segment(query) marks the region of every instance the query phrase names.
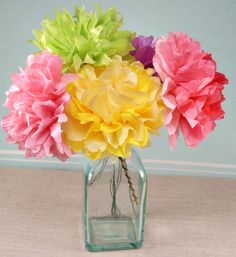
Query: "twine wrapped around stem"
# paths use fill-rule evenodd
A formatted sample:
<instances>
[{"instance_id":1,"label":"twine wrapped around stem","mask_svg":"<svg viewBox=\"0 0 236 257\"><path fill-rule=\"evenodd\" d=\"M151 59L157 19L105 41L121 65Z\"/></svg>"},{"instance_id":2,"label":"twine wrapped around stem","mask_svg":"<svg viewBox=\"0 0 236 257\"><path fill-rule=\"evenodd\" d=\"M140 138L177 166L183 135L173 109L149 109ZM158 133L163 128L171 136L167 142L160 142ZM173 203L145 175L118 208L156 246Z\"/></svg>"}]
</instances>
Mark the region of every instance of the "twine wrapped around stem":
<instances>
[{"instance_id":1,"label":"twine wrapped around stem","mask_svg":"<svg viewBox=\"0 0 236 257\"><path fill-rule=\"evenodd\" d=\"M138 198L136 194L135 189L132 182L131 177L129 174L127 165L126 160L125 158L119 157L119 159L121 163L121 165L125 173L125 175L127 178L129 186L130 189L132 194L133 200L136 204L137 206L138 204Z\"/></svg>"}]
</instances>

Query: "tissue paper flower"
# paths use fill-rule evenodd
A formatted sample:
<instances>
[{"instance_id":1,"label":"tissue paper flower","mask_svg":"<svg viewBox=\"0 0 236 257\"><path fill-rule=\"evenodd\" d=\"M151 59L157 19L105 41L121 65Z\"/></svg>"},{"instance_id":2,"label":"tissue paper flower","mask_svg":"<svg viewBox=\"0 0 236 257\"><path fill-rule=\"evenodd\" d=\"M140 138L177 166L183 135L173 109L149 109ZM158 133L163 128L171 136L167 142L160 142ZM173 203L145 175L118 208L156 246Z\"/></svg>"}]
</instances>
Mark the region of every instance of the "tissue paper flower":
<instances>
[{"instance_id":1,"label":"tissue paper flower","mask_svg":"<svg viewBox=\"0 0 236 257\"><path fill-rule=\"evenodd\" d=\"M145 68L153 68L153 57L155 53L155 44L154 37L152 36L148 36L148 37L140 35L134 39L133 38L132 45L134 46L135 50L131 51L130 54L135 57L135 59L139 61L143 64Z\"/></svg>"},{"instance_id":2,"label":"tissue paper flower","mask_svg":"<svg viewBox=\"0 0 236 257\"><path fill-rule=\"evenodd\" d=\"M224 115L221 104L224 99L222 92L224 85L229 82L223 74L216 72L216 64L209 53L202 51L199 42L192 39L185 33L170 33L167 39L164 36L159 38L156 43L156 50L153 62L155 68L163 82L162 99L167 108L165 115L165 124L168 130L170 147L174 148L179 134L180 129L187 145L193 147L198 145L200 141L204 139L215 127L215 120L223 119Z\"/></svg>"},{"instance_id":3,"label":"tissue paper flower","mask_svg":"<svg viewBox=\"0 0 236 257\"><path fill-rule=\"evenodd\" d=\"M69 74L62 76L62 60L58 57L46 52L45 53L29 56L27 62L27 66L25 70L21 70L21 73L12 75L12 80L13 84L7 94L7 99L4 106L11 110L9 114L5 116L1 124L8 134L7 141L18 144L21 150L26 150L26 157L36 156L39 159L43 157L52 154L56 156L61 160L65 160L71 153L68 147L62 142L61 131L61 124L67 121L67 117L64 113L64 108L69 100L69 95L65 89L66 85L75 77Z\"/></svg>"},{"instance_id":4,"label":"tissue paper flower","mask_svg":"<svg viewBox=\"0 0 236 257\"><path fill-rule=\"evenodd\" d=\"M37 39L32 42L42 50L47 50L59 56L63 59L64 68L64 72L77 72L83 63L91 64L97 66L110 64L111 60L111 57L115 55L127 55L132 48L131 41L136 34L126 30L120 30L122 23L122 18L115 8L110 8L107 12L103 13L99 7L97 12L86 12L84 8L75 7L75 12L73 18L71 15L65 8L61 13L57 10L55 19L51 19L47 18L42 21L42 29L33 31L36 38Z\"/></svg>"},{"instance_id":5,"label":"tissue paper flower","mask_svg":"<svg viewBox=\"0 0 236 257\"><path fill-rule=\"evenodd\" d=\"M66 144L70 146L73 152L78 152L83 151L90 159L98 159L110 155L114 155L122 157L129 157L132 145L143 147L147 146L150 141L150 133L157 134L159 129L162 125L163 121L162 115L164 107L160 95L162 87L159 78L152 77L153 69L145 70L142 64L139 62L130 63L122 60L120 56L115 56L110 65L102 67L94 67L90 65L85 65L80 71L77 79L73 81L66 87L70 95L70 100L65 110L68 118L67 122L63 124L63 134Z\"/></svg>"}]
</instances>

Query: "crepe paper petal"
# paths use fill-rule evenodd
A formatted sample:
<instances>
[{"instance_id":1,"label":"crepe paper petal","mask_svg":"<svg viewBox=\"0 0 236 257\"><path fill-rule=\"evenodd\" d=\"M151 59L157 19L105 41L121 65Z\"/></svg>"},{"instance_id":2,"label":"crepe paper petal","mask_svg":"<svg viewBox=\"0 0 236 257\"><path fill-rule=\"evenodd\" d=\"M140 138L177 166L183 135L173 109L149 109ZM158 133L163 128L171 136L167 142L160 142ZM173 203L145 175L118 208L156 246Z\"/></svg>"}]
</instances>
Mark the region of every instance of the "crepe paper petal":
<instances>
[{"instance_id":1,"label":"crepe paper petal","mask_svg":"<svg viewBox=\"0 0 236 257\"><path fill-rule=\"evenodd\" d=\"M46 18L46 19L42 21L42 29L32 31L36 39L31 42L42 50L46 50L61 57L63 61L63 72L78 72L82 64L91 64L97 66L101 66L109 64L112 56L117 55L126 56L133 48L131 42L135 35L136 34L126 30L121 30L120 28L123 22L121 15L113 8L108 9L104 14L98 6L97 12L86 12L84 7L79 8L76 5L73 17L65 7L61 12L57 10L55 19Z\"/></svg>"},{"instance_id":2,"label":"crepe paper petal","mask_svg":"<svg viewBox=\"0 0 236 257\"><path fill-rule=\"evenodd\" d=\"M155 44L154 37L152 36L144 36L140 35L133 39L132 44L134 46L135 50L131 51L130 54L135 57L136 60L141 62L144 66L146 68L153 68L153 57L155 53Z\"/></svg>"},{"instance_id":3,"label":"crepe paper petal","mask_svg":"<svg viewBox=\"0 0 236 257\"><path fill-rule=\"evenodd\" d=\"M73 152L78 152L83 151L90 159L96 159L111 155L126 157L130 155L132 146L145 147L151 142L150 138L151 134L157 134L163 122L164 105L160 97L162 86L159 78L152 76L149 70L144 69L144 66L139 62L130 63L127 61L123 61L121 56L114 56L111 64L103 67L95 67L90 65L86 65L82 67L78 74L78 78L70 83L66 88L70 96L70 100L65 109L68 121L62 125L63 131L63 137Z\"/></svg>"},{"instance_id":4,"label":"crepe paper petal","mask_svg":"<svg viewBox=\"0 0 236 257\"><path fill-rule=\"evenodd\" d=\"M171 135L175 134L178 129L178 127L180 116L178 112L177 111L173 111L175 112L172 112L172 117L171 122L168 127L168 131L169 135Z\"/></svg>"},{"instance_id":5,"label":"crepe paper petal","mask_svg":"<svg viewBox=\"0 0 236 257\"><path fill-rule=\"evenodd\" d=\"M73 74L67 74L62 77L62 60L57 56L45 52L43 53L29 56L27 60L27 67L18 74L12 75L12 85L7 93L7 98L5 105L11 112L2 119L1 125L7 133L7 138L8 142L18 144L20 150L25 150L27 158L34 156L39 160L45 156L53 155L64 161L70 156L71 152L62 140L62 135L61 124L67 121L67 117L64 113L64 109L69 100L69 95L65 89L66 85L77 76Z\"/></svg>"},{"instance_id":6,"label":"crepe paper petal","mask_svg":"<svg viewBox=\"0 0 236 257\"><path fill-rule=\"evenodd\" d=\"M170 33L167 38L162 36L157 40L155 52L153 59L154 66L164 84L162 94L163 101L166 106L165 124L167 128L169 136L169 143L172 149L175 147L179 129L180 129L188 146L195 147L215 128L215 121L224 118L224 112L221 105L224 100L223 91L224 85L229 82L223 73L216 72L216 63L210 54L202 50L199 42L194 40L184 33L176 32L178 33ZM179 117L177 122L176 117L177 113Z\"/></svg>"}]
</instances>

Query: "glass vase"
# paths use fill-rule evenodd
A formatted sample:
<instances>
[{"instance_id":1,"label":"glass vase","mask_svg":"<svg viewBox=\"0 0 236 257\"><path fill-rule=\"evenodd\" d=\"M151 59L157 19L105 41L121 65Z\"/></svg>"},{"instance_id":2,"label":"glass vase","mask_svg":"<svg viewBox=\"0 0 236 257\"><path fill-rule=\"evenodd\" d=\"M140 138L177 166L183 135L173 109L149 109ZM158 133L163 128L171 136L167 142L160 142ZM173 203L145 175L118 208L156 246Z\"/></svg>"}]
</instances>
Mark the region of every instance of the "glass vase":
<instances>
[{"instance_id":1,"label":"glass vase","mask_svg":"<svg viewBox=\"0 0 236 257\"><path fill-rule=\"evenodd\" d=\"M133 249L141 247L144 237L144 227L146 203L147 178L146 173L140 158L133 149L131 158L127 159L119 157L109 157L96 161L86 160L83 165L84 173L85 190L84 207L84 220L85 242L87 250L92 252L99 251L129 249Z\"/></svg>"}]
</instances>

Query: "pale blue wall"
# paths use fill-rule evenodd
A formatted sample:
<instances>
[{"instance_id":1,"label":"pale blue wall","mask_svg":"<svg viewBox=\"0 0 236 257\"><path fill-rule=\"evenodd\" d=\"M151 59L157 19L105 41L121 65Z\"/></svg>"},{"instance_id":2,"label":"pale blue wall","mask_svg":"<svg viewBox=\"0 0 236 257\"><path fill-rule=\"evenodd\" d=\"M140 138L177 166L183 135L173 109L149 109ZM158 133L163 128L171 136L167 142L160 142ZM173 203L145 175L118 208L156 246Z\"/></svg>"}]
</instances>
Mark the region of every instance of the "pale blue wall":
<instances>
[{"instance_id":1,"label":"pale blue wall","mask_svg":"<svg viewBox=\"0 0 236 257\"><path fill-rule=\"evenodd\" d=\"M236 163L236 133L235 129L236 123L236 50L236 1L234 0L158 0L149 0L145 1L137 0L128 0L126 1L98 1L95 3L100 3L103 9L116 5L120 11L124 15L125 27L135 31L139 34L143 34L147 35L152 34L157 37L162 34L166 35L170 31L181 31L188 32L192 37L201 41L204 48L212 52L218 63L218 69L227 74L230 82L225 91L226 100L224 104L226 115L223 122L219 122L215 131L196 149L188 149L181 140L179 142L175 152L170 151L167 144L167 136L163 129L162 134L160 138L155 138L152 147L142 151L143 158L167 160L176 160L192 162L196 162L219 163L228 165L232 163L231 171L236 173L234 168ZM25 42L32 37L31 29L39 27L40 22L46 15L53 16L55 7L61 8L63 5L70 10L76 2L78 5L85 4L88 9L94 9L95 1L49 0L0 0L0 81L1 85L0 94L0 104L3 104L5 97L5 92L10 85L10 74L18 69L19 66L23 66L27 55L37 49ZM5 141L5 134L1 129L0 134L0 152L2 153L6 150L16 150L16 146L8 145ZM0 117L2 117L7 111L0 107ZM0 164L6 164L3 154L0 161Z\"/></svg>"}]
</instances>

